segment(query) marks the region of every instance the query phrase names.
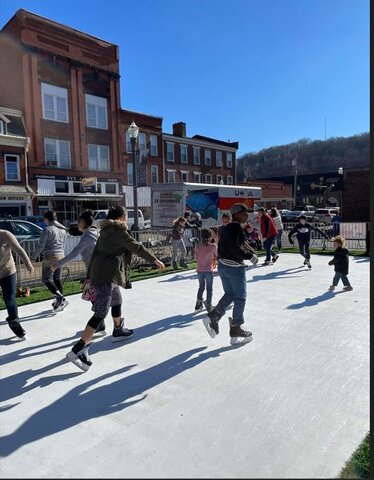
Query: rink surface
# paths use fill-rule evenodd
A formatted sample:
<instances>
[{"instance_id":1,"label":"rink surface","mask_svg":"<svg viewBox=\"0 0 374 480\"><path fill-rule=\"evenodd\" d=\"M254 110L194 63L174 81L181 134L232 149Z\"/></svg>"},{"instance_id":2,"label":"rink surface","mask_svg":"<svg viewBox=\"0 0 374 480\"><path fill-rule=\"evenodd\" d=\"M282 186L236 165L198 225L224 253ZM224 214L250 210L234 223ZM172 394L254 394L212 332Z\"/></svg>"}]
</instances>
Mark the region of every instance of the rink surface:
<instances>
[{"instance_id":1,"label":"rink surface","mask_svg":"<svg viewBox=\"0 0 374 480\"><path fill-rule=\"evenodd\" d=\"M350 277L355 291L341 293L341 284L334 294L326 293L333 273L326 256L312 256L313 271L300 267L302 260L298 255L284 254L274 266L251 268L248 272L247 326L253 331L253 342L239 348L230 347L227 316L221 320L221 333L212 341L202 323L203 314L193 315L197 281L195 272L185 272L135 283L132 290L124 291L126 325L136 330L133 340L112 344L110 335L96 341L90 350L93 367L85 374L65 360L65 355L77 338L90 315L90 305L77 295L69 298L70 304L64 312L49 317L50 301L23 307L19 311L29 338L24 342L14 341L1 313L1 416L0 477L43 478L155 477L238 478L320 478L335 477L369 429L369 261L365 258L352 258ZM223 293L218 276L214 284L214 301Z\"/></svg>"}]
</instances>

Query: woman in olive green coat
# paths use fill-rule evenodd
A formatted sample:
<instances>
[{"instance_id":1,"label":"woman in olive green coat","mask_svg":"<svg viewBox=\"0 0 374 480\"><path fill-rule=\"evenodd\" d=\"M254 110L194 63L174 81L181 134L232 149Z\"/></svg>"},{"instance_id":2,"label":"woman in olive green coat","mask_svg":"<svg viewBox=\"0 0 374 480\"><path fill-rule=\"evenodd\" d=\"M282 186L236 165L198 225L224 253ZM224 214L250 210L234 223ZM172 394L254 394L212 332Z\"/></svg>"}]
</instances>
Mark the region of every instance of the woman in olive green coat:
<instances>
[{"instance_id":1,"label":"woman in olive green coat","mask_svg":"<svg viewBox=\"0 0 374 480\"><path fill-rule=\"evenodd\" d=\"M127 228L127 211L121 206L117 206L110 209L106 220L102 222L100 235L93 252L87 276L90 281L90 285L94 287L95 297L92 309L95 313L88 322L81 338L66 356L70 361L86 372L92 364L88 354L88 345L97 328L104 320L111 308L114 325L113 332L113 341L125 340L132 336L133 331L124 327L124 321L121 315L122 295L119 287L129 288L131 256L135 253L147 261L155 263L158 268L165 269L164 264L130 235Z\"/></svg>"}]
</instances>

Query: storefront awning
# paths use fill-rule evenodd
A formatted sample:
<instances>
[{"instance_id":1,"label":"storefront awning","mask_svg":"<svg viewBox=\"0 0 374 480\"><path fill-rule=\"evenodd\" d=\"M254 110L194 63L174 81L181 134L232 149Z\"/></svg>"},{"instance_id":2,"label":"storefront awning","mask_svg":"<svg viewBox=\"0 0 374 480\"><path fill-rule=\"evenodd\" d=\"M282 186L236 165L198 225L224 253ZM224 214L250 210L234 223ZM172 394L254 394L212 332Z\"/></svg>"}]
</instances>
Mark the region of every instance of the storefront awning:
<instances>
[{"instance_id":1,"label":"storefront awning","mask_svg":"<svg viewBox=\"0 0 374 480\"><path fill-rule=\"evenodd\" d=\"M38 194L35 198L42 200L49 200L82 201L93 201L97 200L120 201L123 197L120 195L96 194L80 194L70 195L72 194L64 195L59 194L53 195L48 195Z\"/></svg>"}]
</instances>

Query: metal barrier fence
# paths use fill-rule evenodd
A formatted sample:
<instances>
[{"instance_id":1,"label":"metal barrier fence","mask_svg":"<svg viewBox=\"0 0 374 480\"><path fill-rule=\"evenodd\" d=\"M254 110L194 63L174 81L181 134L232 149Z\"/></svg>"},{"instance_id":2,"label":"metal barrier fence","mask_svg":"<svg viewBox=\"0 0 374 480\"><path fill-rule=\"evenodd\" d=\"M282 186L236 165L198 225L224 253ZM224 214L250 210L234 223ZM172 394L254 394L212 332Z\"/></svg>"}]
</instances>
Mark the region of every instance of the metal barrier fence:
<instances>
[{"instance_id":1,"label":"metal barrier fence","mask_svg":"<svg viewBox=\"0 0 374 480\"><path fill-rule=\"evenodd\" d=\"M363 223L340 223L339 225L329 224L321 224L312 223L317 226L330 238L336 235L341 234L346 240L346 245L348 249L366 251L366 234L369 224ZM152 251L156 257L169 266L171 262L171 229L158 229L156 230L142 230L138 232L132 232L132 235L148 249ZM17 282L19 286L33 286L41 284L42 270L42 264L40 260L33 263L34 267L34 272L29 274L16 254ZM85 278L86 272L85 265L79 256L62 269L62 277L63 281L81 279ZM333 247L332 242L327 240L318 232L312 232L311 235L310 247L328 251L332 251ZM194 255L194 249L193 244L190 239L195 236L199 237L200 233L197 229L186 229L184 235L188 259L192 259ZM143 270L153 266L136 255L133 255L131 266L133 270ZM282 238L282 248L293 247L288 240L288 234L297 223L284 223L284 230ZM30 257L35 250L39 241L35 240L25 240L20 243ZM69 253L80 240L80 237L72 236L68 235L65 247L65 254ZM297 240L294 246L297 249Z\"/></svg>"}]
</instances>

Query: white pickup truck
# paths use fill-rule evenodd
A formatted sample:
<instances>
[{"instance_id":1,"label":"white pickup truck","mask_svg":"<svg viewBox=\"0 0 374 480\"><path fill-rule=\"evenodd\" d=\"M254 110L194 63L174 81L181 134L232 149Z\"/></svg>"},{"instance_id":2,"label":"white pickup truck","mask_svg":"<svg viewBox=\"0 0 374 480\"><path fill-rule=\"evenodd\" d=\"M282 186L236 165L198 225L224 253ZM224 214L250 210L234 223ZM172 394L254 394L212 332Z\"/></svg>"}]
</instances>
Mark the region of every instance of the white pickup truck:
<instances>
[{"instance_id":1,"label":"white pickup truck","mask_svg":"<svg viewBox=\"0 0 374 480\"><path fill-rule=\"evenodd\" d=\"M94 212L94 217L93 224L97 226L98 227L100 227L101 222L106 219L109 210L99 210ZM133 228L134 222L134 210L132 209L127 209L128 219L127 223L130 230ZM142 211L138 209L138 220L139 230L145 229L144 228L144 217Z\"/></svg>"}]
</instances>

